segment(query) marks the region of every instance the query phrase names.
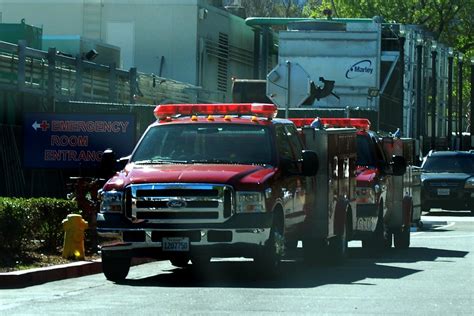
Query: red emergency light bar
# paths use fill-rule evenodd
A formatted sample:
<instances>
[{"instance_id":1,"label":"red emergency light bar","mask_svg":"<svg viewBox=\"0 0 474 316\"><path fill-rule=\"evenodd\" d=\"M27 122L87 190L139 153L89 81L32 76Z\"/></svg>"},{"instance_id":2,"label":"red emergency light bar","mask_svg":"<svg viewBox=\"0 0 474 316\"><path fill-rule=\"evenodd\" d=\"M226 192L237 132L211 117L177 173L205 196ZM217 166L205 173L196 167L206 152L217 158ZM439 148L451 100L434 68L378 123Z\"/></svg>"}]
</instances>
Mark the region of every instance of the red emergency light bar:
<instances>
[{"instance_id":1,"label":"red emergency light bar","mask_svg":"<svg viewBox=\"0 0 474 316\"><path fill-rule=\"evenodd\" d=\"M310 126L311 124L314 120L313 118L289 118L296 126L297 127L302 128L300 127Z\"/></svg>"},{"instance_id":2,"label":"red emergency light bar","mask_svg":"<svg viewBox=\"0 0 474 316\"><path fill-rule=\"evenodd\" d=\"M168 104L155 106L154 115L159 121L176 115L190 116L193 115L252 115L269 118L269 119L275 117L277 112L277 108L274 104L256 103L231 103L227 104Z\"/></svg>"},{"instance_id":3,"label":"red emergency light bar","mask_svg":"<svg viewBox=\"0 0 474 316\"><path fill-rule=\"evenodd\" d=\"M358 129L369 130L371 124L369 120L364 118L321 118L320 121L323 126L336 127L350 127Z\"/></svg>"},{"instance_id":4,"label":"red emergency light bar","mask_svg":"<svg viewBox=\"0 0 474 316\"><path fill-rule=\"evenodd\" d=\"M322 126L327 127L346 127L360 129L365 130L369 130L371 124L369 120L364 118L319 118L319 122ZM291 121L298 127L310 126L314 121L316 119L310 118L290 118Z\"/></svg>"}]
</instances>

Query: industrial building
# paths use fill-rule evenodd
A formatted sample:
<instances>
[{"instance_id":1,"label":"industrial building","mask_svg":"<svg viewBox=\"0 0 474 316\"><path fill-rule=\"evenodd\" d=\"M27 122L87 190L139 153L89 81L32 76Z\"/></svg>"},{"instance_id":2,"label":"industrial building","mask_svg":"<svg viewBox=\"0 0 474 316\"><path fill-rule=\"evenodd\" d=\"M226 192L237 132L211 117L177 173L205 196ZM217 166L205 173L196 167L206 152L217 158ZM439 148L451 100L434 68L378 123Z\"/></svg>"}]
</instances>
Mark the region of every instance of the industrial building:
<instances>
[{"instance_id":1,"label":"industrial building","mask_svg":"<svg viewBox=\"0 0 474 316\"><path fill-rule=\"evenodd\" d=\"M136 1L118 0L0 0L1 23L19 23L23 20L28 24L42 28L44 41L43 50L47 50L53 45L67 55L84 55L89 51L94 43L102 43L102 49L98 49L100 63L117 63L116 51L109 49L108 53L104 51L103 45L120 48L119 68L127 70L133 67L139 71L191 84L210 91L222 92L226 94L226 99L230 101L231 77L248 78L253 77L254 55L254 33L251 27L247 26L242 18L225 9L222 1L192 0L142 0ZM104 54L111 54L109 60L103 57Z\"/></svg>"}]
</instances>

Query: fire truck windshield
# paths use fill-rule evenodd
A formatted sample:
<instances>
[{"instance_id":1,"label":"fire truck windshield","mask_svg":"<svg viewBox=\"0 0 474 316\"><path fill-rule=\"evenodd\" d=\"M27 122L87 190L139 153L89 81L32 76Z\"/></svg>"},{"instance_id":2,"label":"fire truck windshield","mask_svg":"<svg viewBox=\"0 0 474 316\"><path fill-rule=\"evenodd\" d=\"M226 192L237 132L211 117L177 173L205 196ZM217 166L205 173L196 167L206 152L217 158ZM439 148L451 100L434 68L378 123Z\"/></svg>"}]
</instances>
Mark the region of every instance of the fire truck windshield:
<instances>
[{"instance_id":1,"label":"fire truck windshield","mask_svg":"<svg viewBox=\"0 0 474 316\"><path fill-rule=\"evenodd\" d=\"M369 136L363 135L357 135L357 165L362 166L376 166L376 161L373 149L373 145L370 143L372 142Z\"/></svg>"},{"instance_id":2,"label":"fire truck windshield","mask_svg":"<svg viewBox=\"0 0 474 316\"><path fill-rule=\"evenodd\" d=\"M131 161L137 164L172 163L218 163L241 164L270 164L274 161L270 134L268 127L239 124L172 124L151 127L144 136L132 156Z\"/></svg>"}]
</instances>

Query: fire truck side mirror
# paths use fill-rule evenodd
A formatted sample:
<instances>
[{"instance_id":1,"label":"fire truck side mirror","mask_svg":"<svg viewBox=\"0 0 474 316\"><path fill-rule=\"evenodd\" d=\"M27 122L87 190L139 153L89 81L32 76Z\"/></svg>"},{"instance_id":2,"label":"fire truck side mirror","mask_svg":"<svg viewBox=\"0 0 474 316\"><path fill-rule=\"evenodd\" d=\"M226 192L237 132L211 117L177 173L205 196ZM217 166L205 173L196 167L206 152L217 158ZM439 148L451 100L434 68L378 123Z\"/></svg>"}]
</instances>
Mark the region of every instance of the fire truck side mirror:
<instances>
[{"instance_id":1,"label":"fire truck side mirror","mask_svg":"<svg viewBox=\"0 0 474 316\"><path fill-rule=\"evenodd\" d=\"M117 160L115 157L115 153L112 149L108 148L103 152L98 173L99 178L106 179L106 180L110 178L118 171L123 169L127 163L131 156L122 157Z\"/></svg>"},{"instance_id":2,"label":"fire truck side mirror","mask_svg":"<svg viewBox=\"0 0 474 316\"><path fill-rule=\"evenodd\" d=\"M313 176L317 174L319 167L319 160L317 155L314 151L308 150L303 150L302 153L302 172L304 176Z\"/></svg>"},{"instance_id":3,"label":"fire truck side mirror","mask_svg":"<svg viewBox=\"0 0 474 316\"><path fill-rule=\"evenodd\" d=\"M113 150L109 148L107 148L102 154L102 156L98 172L98 177L104 179L108 179L114 175L115 171L115 154Z\"/></svg>"},{"instance_id":4,"label":"fire truck side mirror","mask_svg":"<svg viewBox=\"0 0 474 316\"><path fill-rule=\"evenodd\" d=\"M127 155L129 156L121 157L117 160L117 170L121 170L124 169L131 157L131 155Z\"/></svg>"},{"instance_id":5,"label":"fire truck side mirror","mask_svg":"<svg viewBox=\"0 0 474 316\"><path fill-rule=\"evenodd\" d=\"M397 176L401 176L405 174L407 167L407 163L404 157L402 156L393 156L392 159L392 169L393 175Z\"/></svg>"}]
</instances>

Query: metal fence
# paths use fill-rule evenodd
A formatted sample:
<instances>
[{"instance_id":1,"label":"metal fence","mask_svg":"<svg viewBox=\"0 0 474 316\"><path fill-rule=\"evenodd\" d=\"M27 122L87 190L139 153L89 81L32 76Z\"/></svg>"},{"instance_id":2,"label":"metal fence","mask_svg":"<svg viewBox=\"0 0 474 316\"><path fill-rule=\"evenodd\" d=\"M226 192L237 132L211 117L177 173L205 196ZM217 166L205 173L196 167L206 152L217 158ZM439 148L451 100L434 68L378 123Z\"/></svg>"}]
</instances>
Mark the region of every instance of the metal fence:
<instances>
[{"instance_id":1,"label":"metal fence","mask_svg":"<svg viewBox=\"0 0 474 316\"><path fill-rule=\"evenodd\" d=\"M54 103L60 101L87 101L129 104L184 103L198 102L205 103L224 102L226 95L222 92L205 90L200 87L155 75L138 72L135 67L128 70L119 69L114 65L107 65L97 64L83 59L64 55L52 48L47 52L26 47L25 41L19 41L18 45L0 41L0 92L5 92L25 94L46 99L44 109L39 108L35 110L54 110ZM6 123L0 119L0 123Z\"/></svg>"}]
</instances>

